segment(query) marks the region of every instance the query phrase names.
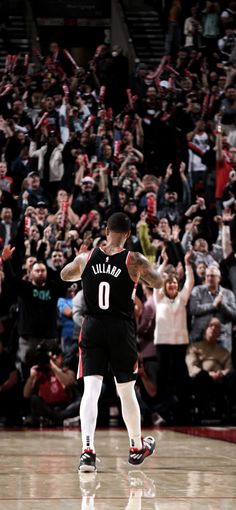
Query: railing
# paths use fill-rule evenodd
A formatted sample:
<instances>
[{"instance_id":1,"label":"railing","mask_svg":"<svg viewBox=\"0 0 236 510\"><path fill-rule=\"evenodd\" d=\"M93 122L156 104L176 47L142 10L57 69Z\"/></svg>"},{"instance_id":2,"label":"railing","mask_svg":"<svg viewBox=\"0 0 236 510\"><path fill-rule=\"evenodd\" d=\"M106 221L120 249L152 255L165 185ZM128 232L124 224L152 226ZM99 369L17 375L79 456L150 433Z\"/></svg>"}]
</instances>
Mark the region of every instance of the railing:
<instances>
[{"instance_id":1,"label":"railing","mask_svg":"<svg viewBox=\"0 0 236 510\"><path fill-rule=\"evenodd\" d=\"M118 0L112 0L111 19L111 44L117 44L123 49L124 53L128 58L129 62L129 70L131 74L135 70L135 65L136 55L132 40L130 36L128 28L125 17L125 13L123 8L121 4Z\"/></svg>"},{"instance_id":2,"label":"railing","mask_svg":"<svg viewBox=\"0 0 236 510\"><path fill-rule=\"evenodd\" d=\"M26 35L29 41L30 48L34 47L38 49L40 52L40 43L39 41L37 27L32 7L31 2L30 0L24 0L24 14L26 26Z\"/></svg>"}]
</instances>

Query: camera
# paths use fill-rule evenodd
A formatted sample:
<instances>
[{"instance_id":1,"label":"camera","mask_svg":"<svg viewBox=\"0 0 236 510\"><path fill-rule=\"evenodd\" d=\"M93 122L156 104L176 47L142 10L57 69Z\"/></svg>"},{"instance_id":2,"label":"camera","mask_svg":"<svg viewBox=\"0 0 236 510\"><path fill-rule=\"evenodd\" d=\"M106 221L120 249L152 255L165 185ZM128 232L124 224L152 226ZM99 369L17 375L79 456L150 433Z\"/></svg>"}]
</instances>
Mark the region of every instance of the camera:
<instances>
[{"instance_id":1,"label":"camera","mask_svg":"<svg viewBox=\"0 0 236 510\"><path fill-rule=\"evenodd\" d=\"M35 351L35 363L38 367L38 371L43 372L48 372L50 369L50 358L47 347L44 344L40 343L42 344L38 344Z\"/></svg>"}]
</instances>

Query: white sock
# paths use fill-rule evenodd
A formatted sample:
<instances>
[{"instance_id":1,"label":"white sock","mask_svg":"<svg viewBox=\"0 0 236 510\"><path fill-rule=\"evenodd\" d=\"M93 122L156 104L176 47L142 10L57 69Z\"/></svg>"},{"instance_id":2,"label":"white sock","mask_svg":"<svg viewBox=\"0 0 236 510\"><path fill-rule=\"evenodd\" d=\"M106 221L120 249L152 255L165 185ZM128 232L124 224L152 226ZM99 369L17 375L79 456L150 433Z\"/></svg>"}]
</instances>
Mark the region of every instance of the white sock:
<instances>
[{"instance_id":1,"label":"white sock","mask_svg":"<svg viewBox=\"0 0 236 510\"><path fill-rule=\"evenodd\" d=\"M128 432L130 444L130 448L135 448L142 449L141 430L141 419L140 410L134 387L135 385L135 381L131 381L126 383L116 383L117 391L121 401L121 405L122 415Z\"/></svg>"},{"instance_id":2,"label":"white sock","mask_svg":"<svg viewBox=\"0 0 236 510\"><path fill-rule=\"evenodd\" d=\"M84 377L84 391L80 407L81 432L82 434L82 445L83 451L86 449L92 449L95 453L94 442L94 438L97 418L98 410L98 400L101 392L103 377L97 375L95 376L88 376Z\"/></svg>"}]
</instances>

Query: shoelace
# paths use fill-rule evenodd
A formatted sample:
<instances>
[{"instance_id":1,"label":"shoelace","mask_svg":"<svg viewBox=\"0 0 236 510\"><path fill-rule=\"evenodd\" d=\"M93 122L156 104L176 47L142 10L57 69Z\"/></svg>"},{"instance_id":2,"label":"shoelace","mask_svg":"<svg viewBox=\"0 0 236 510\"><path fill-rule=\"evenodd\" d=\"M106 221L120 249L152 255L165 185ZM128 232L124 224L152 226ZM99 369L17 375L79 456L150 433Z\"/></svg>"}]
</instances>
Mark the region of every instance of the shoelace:
<instances>
[{"instance_id":1,"label":"shoelace","mask_svg":"<svg viewBox=\"0 0 236 510\"><path fill-rule=\"evenodd\" d=\"M145 441L143 437L142 439L143 448L142 449L134 448L130 448L130 453L135 453L142 452L146 449L145 448L151 449L153 440L152 439L152 438L147 437L146 439L145 437Z\"/></svg>"},{"instance_id":2,"label":"shoelace","mask_svg":"<svg viewBox=\"0 0 236 510\"><path fill-rule=\"evenodd\" d=\"M153 439L148 437L147 438L146 437L144 441L143 439L143 446L148 448L151 449L153 443Z\"/></svg>"}]
</instances>

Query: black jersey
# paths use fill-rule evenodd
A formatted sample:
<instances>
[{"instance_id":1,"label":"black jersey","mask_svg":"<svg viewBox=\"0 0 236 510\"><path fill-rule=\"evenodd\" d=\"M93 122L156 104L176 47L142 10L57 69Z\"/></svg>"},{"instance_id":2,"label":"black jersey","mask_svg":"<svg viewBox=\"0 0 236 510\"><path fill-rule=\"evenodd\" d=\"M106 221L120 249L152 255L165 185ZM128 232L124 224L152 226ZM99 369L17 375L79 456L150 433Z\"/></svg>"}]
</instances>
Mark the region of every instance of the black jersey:
<instances>
[{"instance_id":1,"label":"black jersey","mask_svg":"<svg viewBox=\"0 0 236 510\"><path fill-rule=\"evenodd\" d=\"M130 256L130 252L125 249L112 255L108 255L99 248L95 248L90 254L86 265L81 277L82 281L85 302L88 315L108 315L132 317L134 305L135 284L131 279L128 272L128 265Z\"/></svg>"}]
</instances>

